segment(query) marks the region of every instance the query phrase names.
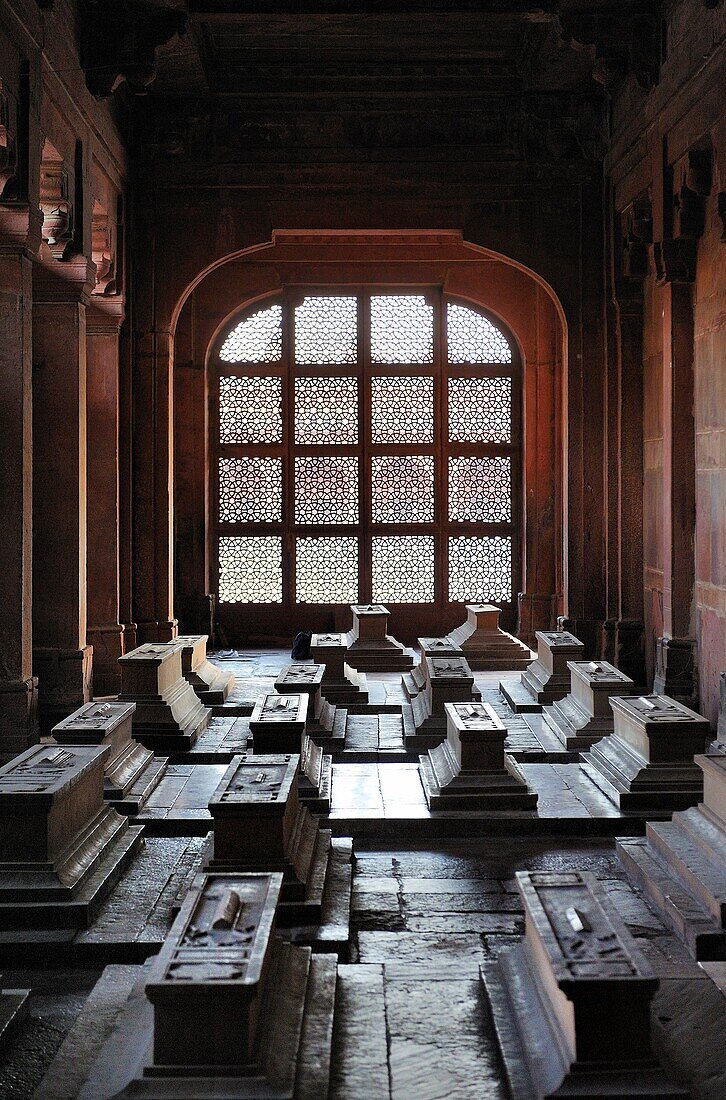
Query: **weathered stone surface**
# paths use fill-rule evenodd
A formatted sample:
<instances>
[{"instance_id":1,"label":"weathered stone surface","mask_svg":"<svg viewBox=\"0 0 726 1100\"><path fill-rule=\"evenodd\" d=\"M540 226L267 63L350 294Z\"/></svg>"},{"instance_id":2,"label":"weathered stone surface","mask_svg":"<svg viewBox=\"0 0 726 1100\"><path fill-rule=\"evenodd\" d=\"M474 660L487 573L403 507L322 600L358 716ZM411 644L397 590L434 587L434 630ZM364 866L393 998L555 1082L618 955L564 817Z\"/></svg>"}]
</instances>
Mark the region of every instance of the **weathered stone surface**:
<instances>
[{"instance_id":1,"label":"weathered stone surface","mask_svg":"<svg viewBox=\"0 0 726 1100\"><path fill-rule=\"evenodd\" d=\"M529 788L516 764L504 755L506 728L491 706L485 703L445 704L447 740L419 758L419 771L427 802L431 809L467 810L534 810L538 795Z\"/></svg>"},{"instance_id":2,"label":"weathered stone surface","mask_svg":"<svg viewBox=\"0 0 726 1100\"><path fill-rule=\"evenodd\" d=\"M163 777L167 764L166 759L155 757L152 751L139 744L132 737L133 716L136 708L136 703L109 702L87 703L53 728L52 735L58 744L107 745L111 748L104 765L104 798L116 809L123 813L137 814Z\"/></svg>"},{"instance_id":3,"label":"weathered stone surface","mask_svg":"<svg viewBox=\"0 0 726 1100\"><path fill-rule=\"evenodd\" d=\"M693 759L694 755L705 750L710 731L708 722L682 704L661 695L610 698L614 716L614 733L598 742L582 758L582 766L589 778L623 811L647 810L654 816L663 816L696 803L703 792L703 776Z\"/></svg>"},{"instance_id":4,"label":"weathered stone surface","mask_svg":"<svg viewBox=\"0 0 726 1100\"><path fill-rule=\"evenodd\" d=\"M235 679L232 673L216 666L207 659L207 649L208 635L178 635L170 644L180 646L182 651L182 674L203 703L208 707L223 705L235 687Z\"/></svg>"},{"instance_id":5,"label":"weathered stone surface","mask_svg":"<svg viewBox=\"0 0 726 1100\"><path fill-rule=\"evenodd\" d=\"M192 747L211 718L211 711L202 705L190 684L183 677L181 664L183 647L174 643L147 643L119 658L123 687L119 696L119 701L136 703L133 721L134 736L146 747L158 752L185 751Z\"/></svg>"},{"instance_id":6,"label":"weathered stone surface","mask_svg":"<svg viewBox=\"0 0 726 1100\"><path fill-rule=\"evenodd\" d=\"M448 634L445 639L466 657L472 668L479 670L498 670L525 669L531 660L531 653L528 646L512 635L499 628L500 608L490 604L466 604L467 621Z\"/></svg>"},{"instance_id":7,"label":"weathered stone surface","mask_svg":"<svg viewBox=\"0 0 726 1100\"><path fill-rule=\"evenodd\" d=\"M414 663L413 658L395 638L388 634L388 609L381 605L351 605L353 624L345 639L347 650L347 663L357 671L371 672L373 671L386 672L410 669Z\"/></svg>"},{"instance_id":8,"label":"weathered stone surface","mask_svg":"<svg viewBox=\"0 0 726 1100\"><path fill-rule=\"evenodd\" d=\"M310 696L304 693L278 694L263 695L258 701L248 723L252 734L255 753L300 753L305 730Z\"/></svg>"},{"instance_id":9,"label":"weathered stone surface","mask_svg":"<svg viewBox=\"0 0 726 1100\"><path fill-rule=\"evenodd\" d=\"M613 713L608 701L613 695L623 696L634 691L635 686L632 680L613 666L603 661L576 661L567 663L571 674L571 692L563 698L544 708L543 718L565 749L571 752L580 752L588 749L596 742L613 731Z\"/></svg>"}]
</instances>

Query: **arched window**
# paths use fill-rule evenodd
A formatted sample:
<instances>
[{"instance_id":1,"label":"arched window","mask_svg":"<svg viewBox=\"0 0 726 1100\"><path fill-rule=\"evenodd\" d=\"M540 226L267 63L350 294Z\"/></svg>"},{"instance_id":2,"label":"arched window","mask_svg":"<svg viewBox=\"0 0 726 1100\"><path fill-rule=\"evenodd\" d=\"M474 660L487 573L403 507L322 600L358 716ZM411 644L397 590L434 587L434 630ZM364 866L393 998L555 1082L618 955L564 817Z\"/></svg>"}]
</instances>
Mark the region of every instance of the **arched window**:
<instances>
[{"instance_id":1,"label":"arched window","mask_svg":"<svg viewBox=\"0 0 726 1100\"><path fill-rule=\"evenodd\" d=\"M367 601L411 605L490 601L506 606L512 602L518 582L519 362L513 341L480 309L444 296L440 289L412 290L365 288L290 292L247 311L225 332L212 359L216 381L212 386L212 538L220 605L278 605L282 613L297 605L325 605Z\"/></svg>"}]
</instances>

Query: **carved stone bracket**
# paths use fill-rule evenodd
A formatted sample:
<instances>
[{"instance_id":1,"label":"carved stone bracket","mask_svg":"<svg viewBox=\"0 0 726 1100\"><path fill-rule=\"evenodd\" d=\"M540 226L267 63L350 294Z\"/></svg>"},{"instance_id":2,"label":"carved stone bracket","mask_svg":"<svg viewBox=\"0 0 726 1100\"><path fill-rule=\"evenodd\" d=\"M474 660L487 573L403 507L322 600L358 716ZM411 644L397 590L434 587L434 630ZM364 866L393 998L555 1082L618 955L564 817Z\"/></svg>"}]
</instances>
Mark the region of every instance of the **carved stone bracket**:
<instances>
[{"instance_id":1,"label":"carved stone bracket","mask_svg":"<svg viewBox=\"0 0 726 1100\"><path fill-rule=\"evenodd\" d=\"M700 238L703 234L705 223L705 200L711 189L712 173L711 149L695 149L689 151L677 165L674 171L673 216L673 238Z\"/></svg>"},{"instance_id":2,"label":"carved stone bracket","mask_svg":"<svg viewBox=\"0 0 726 1100\"><path fill-rule=\"evenodd\" d=\"M153 82L156 76L156 48L170 41L176 35L185 33L187 26L187 15L179 10L165 9L134 0L122 5L112 0L104 0L86 12L83 25L82 61L88 87L92 94L100 98L110 96L121 82L126 81L133 92L144 92Z\"/></svg>"},{"instance_id":3,"label":"carved stone bracket","mask_svg":"<svg viewBox=\"0 0 726 1100\"><path fill-rule=\"evenodd\" d=\"M592 74L595 81L609 91L617 87L631 71L641 88L648 90L657 82L659 69L658 26L655 14L643 12L631 14L611 14L605 8L601 14L578 10L566 11L560 10L558 16L562 43L576 49L591 49L593 54Z\"/></svg>"},{"instance_id":4,"label":"carved stone bracket","mask_svg":"<svg viewBox=\"0 0 726 1100\"><path fill-rule=\"evenodd\" d=\"M696 239L682 237L677 239L665 239L653 243L652 250L657 282L661 285L668 283L689 283L694 281L696 270Z\"/></svg>"},{"instance_id":5,"label":"carved stone bracket","mask_svg":"<svg viewBox=\"0 0 726 1100\"><path fill-rule=\"evenodd\" d=\"M628 279L641 280L647 276L650 270L649 247L652 243L653 222L650 196L648 192L644 192L627 206L620 216L622 236L621 241L621 267L623 276Z\"/></svg>"},{"instance_id":6,"label":"carved stone bracket","mask_svg":"<svg viewBox=\"0 0 726 1100\"><path fill-rule=\"evenodd\" d=\"M17 171L18 164L16 138L16 103L0 77L0 198L9 197Z\"/></svg>"}]
</instances>

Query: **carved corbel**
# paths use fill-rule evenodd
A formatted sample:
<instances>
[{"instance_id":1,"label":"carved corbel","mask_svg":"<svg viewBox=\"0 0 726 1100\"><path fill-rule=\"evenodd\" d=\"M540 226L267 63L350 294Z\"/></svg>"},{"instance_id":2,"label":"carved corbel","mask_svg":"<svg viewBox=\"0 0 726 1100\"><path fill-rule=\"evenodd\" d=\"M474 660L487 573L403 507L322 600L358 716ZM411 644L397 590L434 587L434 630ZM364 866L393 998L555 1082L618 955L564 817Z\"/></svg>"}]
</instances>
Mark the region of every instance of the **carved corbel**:
<instances>
[{"instance_id":1,"label":"carved corbel","mask_svg":"<svg viewBox=\"0 0 726 1100\"><path fill-rule=\"evenodd\" d=\"M116 277L115 266L115 243L113 229L109 216L103 209L97 206L93 211L92 220L92 258L96 268L95 285L93 292L96 295L109 295L114 294L116 289L115 283Z\"/></svg>"},{"instance_id":2,"label":"carved corbel","mask_svg":"<svg viewBox=\"0 0 726 1100\"><path fill-rule=\"evenodd\" d=\"M60 261L69 260L74 253L73 228L73 208L69 196L68 178L62 162L45 162L41 165L40 180L40 207L43 214L42 237L54 258Z\"/></svg>"},{"instance_id":3,"label":"carved corbel","mask_svg":"<svg viewBox=\"0 0 726 1100\"><path fill-rule=\"evenodd\" d=\"M696 270L696 263L697 243L695 239L682 237L677 239L666 239L653 243L653 257L657 280L658 284L673 283L690 283L694 281Z\"/></svg>"},{"instance_id":4,"label":"carved corbel","mask_svg":"<svg viewBox=\"0 0 726 1100\"><path fill-rule=\"evenodd\" d=\"M133 92L144 93L156 78L156 49L171 40L175 35L186 33L187 15L176 9L162 8L137 0L121 5L114 0L104 0L86 12L83 24L82 62L88 87L94 96L104 98L110 96L122 82L126 81Z\"/></svg>"},{"instance_id":5,"label":"carved corbel","mask_svg":"<svg viewBox=\"0 0 726 1100\"><path fill-rule=\"evenodd\" d=\"M622 275L630 279L644 279L650 271L649 247L652 243L652 212L650 196L645 193L633 201L621 214L622 238Z\"/></svg>"},{"instance_id":6,"label":"carved corbel","mask_svg":"<svg viewBox=\"0 0 726 1100\"><path fill-rule=\"evenodd\" d=\"M673 236L677 238L698 238L702 236L705 226L705 199L711 188L711 149L690 150L676 168L674 175L676 181L673 199Z\"/></svg>"},{"instance_id":7,"label":"carved corbel","mask_svg":"<svg viewBox=\"0 0 726 1100\"><path fill-rule=\"evenodd\" d=\"M0 198L9 197L16 174L18 166L16 136L16 115L15 102L7 90L0 77Z\"/></svg>"}]
</instances>

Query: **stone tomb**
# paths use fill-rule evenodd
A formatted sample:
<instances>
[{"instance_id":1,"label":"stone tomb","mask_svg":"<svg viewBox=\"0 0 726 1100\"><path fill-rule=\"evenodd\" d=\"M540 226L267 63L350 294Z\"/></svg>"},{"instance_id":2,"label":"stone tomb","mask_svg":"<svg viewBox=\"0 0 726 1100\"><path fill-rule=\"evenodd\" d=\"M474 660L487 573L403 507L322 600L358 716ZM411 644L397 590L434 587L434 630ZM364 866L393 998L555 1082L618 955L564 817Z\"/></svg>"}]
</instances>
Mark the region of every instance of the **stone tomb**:
<instances>
[{"instance_id":1,"label":"stone tomb","mask_svg":"<svg viewBox=\"0 0 726 1100\"><path fill-rule=\"evenodd\" d=\"M311 636L311 654L314 662L324 667L321 689L323 697L333 705L368 704L369 698L366 675L352 668L347 662L346 635L341 633L318 633Z\"/></svg>"},{"instance_id":2,"label":"stone tomb","mask_svg":"<svg viewBox=\"0 0 726 1100\"><path fill-rule=\"evenodd\" d=\"M204 706L182 674L182 647L174 643L147 643L119 658L122 678L122 688L118 701L137 703L132 723L134 735L144 746L160 753L183 751L191 748L210 721L212 711Z\"/></svg>"},{"instance_id":3,"label":"stone tomb","mask_svg":"<svg viewBox=\"0 0 726 1100\"><path fill-rule=\"evenodd\" d=\"M235 686L235 679L231 672L226 672L207 659L207 649L208 635L179 635L169 644L182 646L182 674L204 705L210 707L223 704Z\"/></svg>"},{"instance_id":4,"label":"stone tomb","mask_svg":"<svg viewBox=\"0 0 726 1100\"><path fill-rule=\"evenodd\" d=\"M515 712L540 711L544 705L550 705L569 694L571 686L569 662L582 662L584 658L584 645L571 633L564 631L535 631L538 645L537 657L518 678L507 679L499 682L499 689Z\"/></svg>"},{"instance_id":5,"label":"stone tomb","mask_svg":"<svg viewBox=\"0 0 726 1100\"><path fill-rule=\"evenodd\" d=\"M425 657L462 658L464 654L445 638L417 638L417 647L421 653L421 661L409 672L403 673L401 677L402 690L408 701L412 703L414 699L426 686L426 670ZM475 685L472 690L472 699L481 700L481 692Z\"/></svg>"},{"instance_id":6,"label":"stone tomb","mask_svg":"<svg viewBox=\"0 0 726 1100\"><path fill-rule=\"evenodd\" d=\"M686 809L699 801L703 792L703 776L693 757L705 751L710 732L708 720L667 696L611 697L610 702L614 715L614 733L596 743L581 759L583 768L589 777L621 811L647 812L648 816L670 816L672 811Z\"/></svg>"},{"instance_id":7,"label":"stone tomb","mask_svg":"<svg viewBox=\"0 0 726 1100\"><path fill-rule=\"evenodd\" d=\"M466 604L467 621L447 635L447 640L463 653L472 668L476 670L497 670L525 669L532 659L531 652L527 646L514 636L500 629L499 620L501 609L491 604Z\"/></svg>"},{"instance_id":8,"label":"stone tomb","mask_svg":"<svg viewBox=\"0 0 726 1100\"><path fill-rule=\"evenodd\" d=\"M65 745L107 745L111 748L104 765L104 799L121 813L138 814L162 778L167 767L167 759L155 757L152 751L135 741L132 736L132 725L136 704L109 701L87 703L54 727L51 734L57 743Z\"/></svg>"},{"instance_id":9,"label":"stone tomb","mask_svg":"<svg viewBox=\"0 0 726 1100\"><path fill-rule=\"evenodd\" d=\"M258 700L249 721L249 726L253 739L254 753L300 753L305 732L309 701L309 694L299 692L292 694L271 693L261 696Z\"/></svg>"},{"instance_id":10,"label":"stone tomb","mask_svg":"<svg viewBox=\"0 0 726 1100\"><path fill-rule=\"evenodd\" d=\"M590 1097L684 1097L690 1094L668 1080L651 1048L651 1003L659 983L643 953L592 873L517 873L516 880L525 907L526 933L522 944L501 952L497 961L481 965L483 989L489 1004L511 1096L521 1100L555 1096Z\"/></svg>"},{"instance_id":11,"label":"stone tomb","mask_svg":"<svg viewBox=\"0 0 726 1100\"><path fill-rule=\"evenodd\" d=\"M446 738L447 722L445 704L449 702L470 703L474 698L474 677L466 660L462 657L423 657L421 663L424 667L426 680L424 688L411 700L415 732L406 736L406 749L427 749L439 744Z\"/></svg>"},{"instance_id":12,"label":"stone tomb","mask_svg":"<svg viewBox=\"0 0 726 1100\"><path fill-rule=\"evenodd\" d=\"M88 928L100 904L121 876L141 841L142 828L129 826L128 821L104 801L104 766L112 747L44 744L28 750L0 769L0 929Z\"/></svg>"},{"instance_id":13,"label":"stone tomb","mask_svg":"<svg viewBox=\"0 0 726 1100\"><path fill-rule=\"evenodd\" d=\"M212 846L207 865L209 871L248 871L271 870L284 872L279 918L281 926L320 925L322 920L322 898L331 855L331 832L321 829L318 821L298 799L298 755L257 757L234 757L208 805L214 824Z\"/></svg>"},{"instance_id":14,"label":"stone tomb","mask_svg":"<svg viewBox=\"0 0 726 1100\"><path fill-rule=\"evenodd\" d=\"M319 740L323 744L343 748L345 736L344 715L338 716L338 708L322 696L322 688L325 666L318 664L295 662L282 668L274 684L276 691L281 695L301 693L308 696L308 705L306 719L306 732Z\"/></svg>"},{"instance_id":15,"label":"stone tomb","mask_svg":"<svg viewBox=\"0 0 726 1100\"><path fill-rule=\"evenodd\" d=\"M382 604L351 605L353 624L346 636L347 662L355 670L368 672L377 671L381 672L402 671L410 669L414 663L413 657L407 653L403 645L388 633L388 625L389 611Z\"/></svg>"},{"instance_id":16,"label":"stone tomb","mask_svg":"<svg viewBox=\"0 0 726 1100\"><path fill-rule=\"evenodd\" d=\"M575 661L567 663L571 674L571 689L570 694L543 709L543 718L565 749L576 753L589 749L595 742L612 733L614 728L613 713L609 701L612 696L623 696L635 690L634 682L612 665L603 661Z\"/></svg>"},{"instance_id":17,"label":"stone tomb","mask_svg":"<svg viewBox=\"0 0 726 1100\"><path fill-rule=\"evenodd\" d=\"M616 840L619 855L630 876L644 891L664 922L682 938L696 959L703 961L726 961L726 755L697 755L694 760L704 776L704 795L702 804L674 814L671 821L646 822L646 838L624 838Z\"/></svg>"},{"instance_id":18,"label":"stone tomb","mask_svg":"<svg viewBox=\"0 0 726 1100\"><path fill-rule=\"evenodd\" d=\"M79 1100L96 1100L100 1096L195 1100L201 1097L292 1100L293 1096L327 1097L337 970L335 958L312 955L310 949L283 942L275 936L276 908L281 886L280 874L198 875L161 950L150 965L147 980L141 978L116 1018L116 1025L79 1094Z\"/></svg>"},{"instance_id":19,"label":"stone tomb","mask_svg":"<svg viewBox=\"0 0 726 1100\"><path fill-rule=\"evenodd\" d=\"M299 780L299 796L313 813L330 813L332 782L332 757L316 744L310 736L305 735L303 739L298 780Z\"/></svg>"},{"instance_id":20,"label":"stone tomb","mask_svg":"<svg viewBox=\"0 0 726 1100\"><path fill-rule=\"evenodd\" d=\"M433 810L469 810L475 812L493 810L534 810L537 804L537 794L530 789L516 765L505 756L504 744L507 733L506 727L489 704L480 703L446 703L447 740L419 758L419 772L429 808Z\"/></svg>"}]
</instances>

